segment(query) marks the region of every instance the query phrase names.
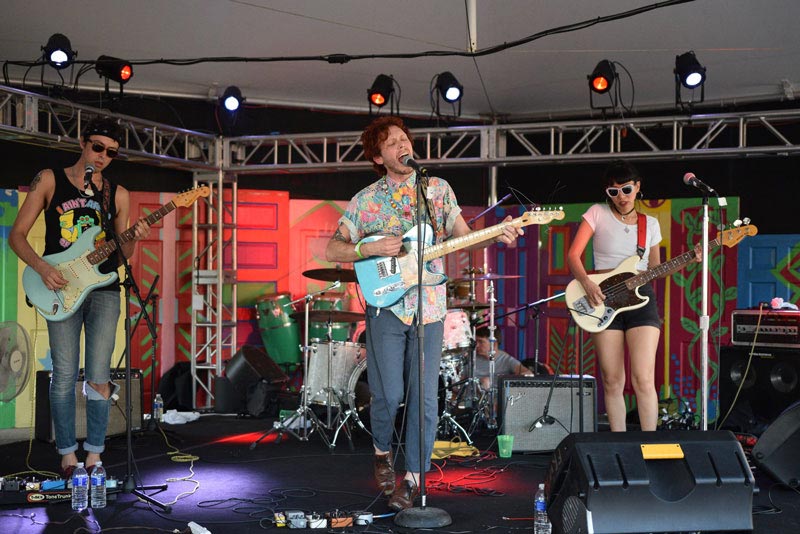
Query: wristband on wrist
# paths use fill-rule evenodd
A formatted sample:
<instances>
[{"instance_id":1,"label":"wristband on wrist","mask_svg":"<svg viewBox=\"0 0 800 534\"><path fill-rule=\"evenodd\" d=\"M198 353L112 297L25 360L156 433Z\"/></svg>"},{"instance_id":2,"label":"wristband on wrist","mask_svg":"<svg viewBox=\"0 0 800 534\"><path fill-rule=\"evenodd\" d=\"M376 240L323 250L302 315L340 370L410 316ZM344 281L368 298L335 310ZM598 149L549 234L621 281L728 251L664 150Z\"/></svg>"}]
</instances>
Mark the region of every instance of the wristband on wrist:
<instances>
[{"instance_id":1,"label":"wristband on wrist","mask_svg":"<svg viewBox=\"0 0 800 534\"><path fill-rule=\"evenodd\" d=\"M363 241L359 241L355 246L355 252L359 259L364 259L365 256L362 254L360 249L363 243Z\"/></svg>"}]
</instances>

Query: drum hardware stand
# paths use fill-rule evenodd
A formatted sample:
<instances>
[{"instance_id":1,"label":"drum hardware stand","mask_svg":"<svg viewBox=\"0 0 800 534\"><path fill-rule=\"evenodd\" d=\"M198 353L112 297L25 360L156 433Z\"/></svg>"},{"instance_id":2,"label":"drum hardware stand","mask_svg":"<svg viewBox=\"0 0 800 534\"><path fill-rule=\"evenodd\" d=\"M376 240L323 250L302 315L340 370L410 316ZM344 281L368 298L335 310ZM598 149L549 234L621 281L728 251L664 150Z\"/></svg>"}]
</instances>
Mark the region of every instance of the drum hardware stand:
<instances>
[{"instance_id":1,"label":"drum hardware stand","mask_svg":"<svg viewBox=\"0 0 800 534\"><path fill-rule=\"evenodd\" d=\"M301 441L308 441L309 437L316 429L324 443L330 448L331 444L325 432L325 428L309 406L308 397L308 389L304 381L301 391L301 402L295 413L286 419L277 421L273 424L273 428L264 433L256 440L250 444L250 450L254 449L263 439L274 432L278 432L276 443L280 442L285 431ZM310 303L315 296L339 287L341 283L337 281L330 286L320 291L310 293L288 304L293 305L303 300L305 317L304 336L304 344L301 348L304 362L304 378L309 366L309 353L312 349L309 344L309 317ZM291 424L299 418L301 430L299 434L291 428ZM312 427L309 431L309 422Z\"/></svg>"},{"instance_id":2,"label":"drum hardware stand","mask_svg":"<svg viewBox=\"0 0 800 534\"><path fill-rule=\"evenodd\" d=\"M332 336L332 322L330 317L326 323L326 336L328 343L327 374L327 386L322 390L327 393L326 414L326 428L330 430L336 426L336 430L332 439L328 441L328 447L332 451L335 447L339 432L343 429L348 441L350 451L354 450L351 431L347 423L350 416L350 410L344 410L345 404L339 392L335 391L331 383L333 371L333 356L337 354L334 348L334 342ZM332 406L335 398L338 407L336 416L332 417Z\"/></svg>"},{"instance_id":3,"label":"drum hardware stand","mask_svg":"<svg viewBox=\"0 0 800 534\"><path fill-rule=\"evenodd\" d=\"M496 300L494 294L494 284L493 280L489 280L487 289L489 306L489 351L488 355L489 359L489 375L490 381L488 391L482 392L470 428L470 434L474 433L480 420L484 420L488 430L497 430L496 408L497 390L495 371L496 339L494 334L496 328L494 318L495 304ZM473 373L477 367L477 363L473 360ZM477 338L477 328L476 330L476 340ZM475 356L477 359L477 349Z\"/></svg>"}]
</instances>

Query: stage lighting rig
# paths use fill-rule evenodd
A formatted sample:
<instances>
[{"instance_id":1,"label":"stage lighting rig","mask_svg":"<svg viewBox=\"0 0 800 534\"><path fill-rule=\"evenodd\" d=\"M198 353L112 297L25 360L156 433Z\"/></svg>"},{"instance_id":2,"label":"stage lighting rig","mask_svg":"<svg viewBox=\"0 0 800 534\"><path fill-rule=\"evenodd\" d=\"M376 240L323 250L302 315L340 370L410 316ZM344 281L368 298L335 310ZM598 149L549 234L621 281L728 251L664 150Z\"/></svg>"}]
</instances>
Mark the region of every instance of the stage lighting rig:
<instances>
[{"instance_id":1,"label":"stage lighting rig","mask_svg":"<svg viewBox=\"0 0 800 534\"><path fill-rule=\"evenodd\" d=\"M463 95L463 86L450 71L446 71L436 75L432 81L431 96L431 101L432 109L437 116L441 116L440 109L440 99L453 106L453 116L461 116L461 102ZM458 107L457 112L455 106L458 102Z\"/></svg>"},{"instance_id":2,"label":"stage lighting rig","mask_svg":"<svg viewBox=\"0 0 800 534\"><path fill-rule=\"evenodd\" d=\"M618 105L618 92L611 92L612 88L619 78L613 62L607 59L599 61L591 74L587 76L589 85L590 107L593 109L600 109L604 110L609 108L616 109ZM594 94L602 95L609 94L610 102L611 106L596 106L594 102Z\"/></svg>"},{"instance_id":3,"label":"stage lighting rig","mask_svg":"<svg viewBox=\"0 0 800 534\"><path fill-rule=\"evenodd\" d=\"M225 89L220 99L220 102L223 108L227 111L233 113L237 111L245 100L239 88L235 86L230 86Z\"/></svg>"},{"instance_id":4,"label":"stage lighting rig","mask_svg":"<svg viewBox=\"0 0 800 534\"><path fill-rule=\"evenodd\" d=\"M379 109L383 107L388 103L390 107L390 114L399 114L399 95L395 106L395 88L396 82L392 76L383 74L379 74L375 79L368 91L368 98L370 113L371 115L373 106Z\"/></svg>"},{"instance_id":5,"label":"stage lighting rig","mask_svg":"<svg viewBox=\"0 0 800 534\"><path fill-rule=\"evenodd\" d=\"M77 52L72 49L69 39L64 34L56 33L51 36L46 44L42 49L44 52L44 58L45 62L55 69L60 70L64 69L70 66L73 62Z\"/></svg>"},{"instance_id":6,"label":"stage lighting rig","mask_svg":"<svg viewBox=\"0 0 800 534\"><path fill-rule=\"evenodd\" d=\"M675 80L675 97L676 107L690 106L695 103L699 103L704 101L704 92L706 76L706 68L701 65L692 50L676 57L674 72ZM683 87L692 91L699 86L701 91L699 100L695 101L684 102L681 95Z\"/></svg>"}]
</instances>

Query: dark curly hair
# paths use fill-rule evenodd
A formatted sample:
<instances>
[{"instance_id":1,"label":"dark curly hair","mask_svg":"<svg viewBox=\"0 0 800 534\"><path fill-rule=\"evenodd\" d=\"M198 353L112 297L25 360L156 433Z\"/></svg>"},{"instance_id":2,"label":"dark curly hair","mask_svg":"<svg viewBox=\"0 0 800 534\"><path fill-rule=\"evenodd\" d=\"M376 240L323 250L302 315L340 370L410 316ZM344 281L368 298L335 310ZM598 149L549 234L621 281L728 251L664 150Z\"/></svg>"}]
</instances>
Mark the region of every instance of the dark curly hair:
<instances>
[{"instance_id":1,"label":"dark curly hair","mask_svg":"<svg viewBox=\"0 0 800 534\"><path fill-rule=\"evenodd\" d=\"M401 129L408 137L410 142L413 144L413 139L408 129L400 118L395 116L382 116L370 123L361 135L361 141L363 146L365 158L372 162L374 170L381 176L385 175L387 171L386 166L378 164L374 162L374 158L380 156L380 146L388 138L388 131L391 126L395 126Z\"/></svg>"}]
</instances>

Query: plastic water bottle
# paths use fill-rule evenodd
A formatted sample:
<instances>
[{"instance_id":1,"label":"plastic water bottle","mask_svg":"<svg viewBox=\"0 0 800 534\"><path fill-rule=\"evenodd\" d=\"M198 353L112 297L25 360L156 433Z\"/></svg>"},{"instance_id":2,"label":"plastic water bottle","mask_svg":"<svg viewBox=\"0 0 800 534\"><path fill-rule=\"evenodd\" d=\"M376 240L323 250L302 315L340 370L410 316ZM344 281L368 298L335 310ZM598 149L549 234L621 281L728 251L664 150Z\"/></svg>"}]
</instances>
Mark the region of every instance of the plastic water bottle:
<instances>
[{"instance_id":1,"label":"plastic water bottle","mask_svg":"<svg viewBox=\"0 0 800 534\"><path fill-rule=\"evenodd\" d=\"M89 478L83 462L79 462L72 475L72 509L76 511L82 511L88 507L88 492Z\"/></svg>"},{"instance_id":2,"label":"plastic water bottle","mask_svg":"<svg viewBox=\"0 0 800 534\"><path fill-rule=\"evenodd\" d=\"M153 402L153 407L152 416L155 421L161 422L163 419L163 410L164 406L163 399L159 393L157 393Z\"/></svg>"},{"instance_id":3,"label":"plastic water bottle","mask_svg":"<svg viewBox=\"0 0 800 534\"><path fill-rule=\"evenodd\" d=\"M95 509L104 508L106 507L106 472L101 461L98 461L92 471L90 476L91 484L91 507Z\"/></svg>"},{"instance_id":4,"label":"plastic water bottle","mask_svg":"<svg viewBox=\"0 0 800 534\"><path fill-rule=\"evenodd\" d=\"M546 509L546 499L545 495L544 484L540 483L537 491L535 495L534 526L534 534L551 534L552 527Z\"/></svg>"}]
</instances>

